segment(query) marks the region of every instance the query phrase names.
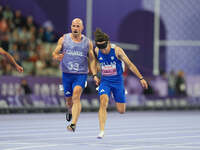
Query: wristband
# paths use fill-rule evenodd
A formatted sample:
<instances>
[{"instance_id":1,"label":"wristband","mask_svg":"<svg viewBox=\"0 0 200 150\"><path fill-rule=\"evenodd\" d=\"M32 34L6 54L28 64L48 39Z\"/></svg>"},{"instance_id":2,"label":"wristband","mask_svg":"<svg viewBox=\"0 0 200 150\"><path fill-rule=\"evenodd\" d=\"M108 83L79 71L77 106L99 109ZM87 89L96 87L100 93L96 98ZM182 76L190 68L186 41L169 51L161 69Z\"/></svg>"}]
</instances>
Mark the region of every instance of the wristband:
<instances>
[{"instance_id":1,"label":"wristband","mask_svg":"<svg viewBox=\"0 0 200 150\"><path fill-rule=\"evenodd\" d=\"M91 76L93 76L94 77L98 75L96 74L95 74Z\"/></svg>"},{"instance_id":2,"label":"wristband","mask_svg":"<svg viewBox=\"0 0 200 150\"><path fill-rule=\"evenodd\" d=\"M143 77L139 79L141 80L145 79L143 78Z\"/></svg>"}]
</instances>

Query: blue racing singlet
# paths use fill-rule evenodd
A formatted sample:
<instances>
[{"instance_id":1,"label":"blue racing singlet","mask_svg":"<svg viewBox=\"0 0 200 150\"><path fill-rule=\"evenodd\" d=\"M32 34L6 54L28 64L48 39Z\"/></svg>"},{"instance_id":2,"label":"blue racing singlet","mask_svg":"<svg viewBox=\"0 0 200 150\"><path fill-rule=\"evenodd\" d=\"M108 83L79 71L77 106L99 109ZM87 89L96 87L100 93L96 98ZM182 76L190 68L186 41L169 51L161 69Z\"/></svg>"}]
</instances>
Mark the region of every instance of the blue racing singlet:
<instances>
[{"instance_id":1,"label":"blue racing singlet","mask_svg":"<svg viewBox=\"0 0 200 150\"><path fill-rule=\"evenodd\" d=\"M88 59L89 43L89 39L83 35L82 34L82 38L81 42L75 42L71 39L70 34L70 33L64 35L64 39L61 52L65 54L64 55L63 60L62 60L60 65L63 72L66 73L72 73L83 74L87 74L88 72Z\"/></svg>"},{"instance_id":2,"label":"blue racing singlet","mask_svg":"<svg viewBox=\"0 0 200 150\"><path fill-rule=\"evenodd\" d=\"M100 64L101 70L101 80L116 82L124 80L123 79L123 75L122 77L123 72L122 61L117 58L115 52L114 48L111 48L109 53L107 54L103 54L100 49L98 53L98 57L97 57Z\"/></svg>"}]
</instances>

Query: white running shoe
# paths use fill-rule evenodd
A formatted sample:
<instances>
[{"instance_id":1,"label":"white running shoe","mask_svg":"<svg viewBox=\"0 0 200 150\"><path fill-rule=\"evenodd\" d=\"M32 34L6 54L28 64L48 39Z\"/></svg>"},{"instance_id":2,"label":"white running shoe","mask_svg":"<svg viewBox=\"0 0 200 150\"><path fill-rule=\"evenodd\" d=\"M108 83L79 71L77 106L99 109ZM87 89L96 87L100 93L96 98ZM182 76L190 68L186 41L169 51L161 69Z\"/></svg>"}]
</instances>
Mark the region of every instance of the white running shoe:
<instances>
[{"instance_id":1,"label":"white running shoe","mask_svg":"<svg viewBox=\"0 0 200 150\"><path fill-rule=\"evenodd\" d=\"M97 137L98 139L102 139L104 136L104 131L100 131L99 135Z\"/></svg>"}]
</instances>

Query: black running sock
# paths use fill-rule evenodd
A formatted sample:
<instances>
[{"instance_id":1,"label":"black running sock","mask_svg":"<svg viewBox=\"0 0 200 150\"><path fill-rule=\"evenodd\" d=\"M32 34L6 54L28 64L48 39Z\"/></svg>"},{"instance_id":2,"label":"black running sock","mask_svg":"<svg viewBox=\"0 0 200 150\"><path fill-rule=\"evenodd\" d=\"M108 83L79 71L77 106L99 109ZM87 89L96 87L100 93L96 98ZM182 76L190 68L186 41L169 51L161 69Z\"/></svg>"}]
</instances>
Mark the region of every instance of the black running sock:
<instances>
[{"instance_id":1,"label":"black running sock","mask_svg":"<svg viewBox=\"0 0 200 150\"><path fill-rule=\"evenodd\" d=\"M70 114L68 110L66 113L66 119L69 123L70 120L71 122L72 116L71 112Z\"/></svg>"}]
</instances>

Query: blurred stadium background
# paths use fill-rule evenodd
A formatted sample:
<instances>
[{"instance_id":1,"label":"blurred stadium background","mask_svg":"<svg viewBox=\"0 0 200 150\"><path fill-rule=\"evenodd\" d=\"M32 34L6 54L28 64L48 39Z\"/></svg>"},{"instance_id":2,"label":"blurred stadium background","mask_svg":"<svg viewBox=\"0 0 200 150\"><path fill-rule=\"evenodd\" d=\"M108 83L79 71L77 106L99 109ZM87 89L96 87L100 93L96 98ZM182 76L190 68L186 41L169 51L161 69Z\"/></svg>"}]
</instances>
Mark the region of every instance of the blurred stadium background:
<instances>
[{"instance_id":1,"label":"blurred stadium background","mask_svg":"<svg viewBox=\"0 0 200 150\"><path fill-rule=\"evenodd\" d=\"M164 110L179 109L200 109L200 66L199 62L200 54L200 19L199 0L128 0L124 1L120 0L103 0L99 1L87 0L61 0L57 1L41 0L0 0L0 46L9 52L24 68L24 73L20 74L10 66L3 57L0 57L0 112L3 113L65 111L65 102L62 89L59 85L61 84L61 75L58 62L52 60L52 53L59 37L65 33L70 31L70 27L72 19L78 17L83 19L85 28L84 32L89 38L93 39L93 32L98 27L110 35L112 42L122 47L134 64L138 67L149 83L150 87L148 90L143 90L140 85L137 78L127 70L124 72L125 82L125 86L127 90L127 106L129 110L164 109ZM98 96L92 79L89 75L88 80L88 85L84 92L82 99L83 111L96 111L99 105ZM110 101L109 109L112 110L114 106L113 100Z\"/></svg>"}]
</instances>

